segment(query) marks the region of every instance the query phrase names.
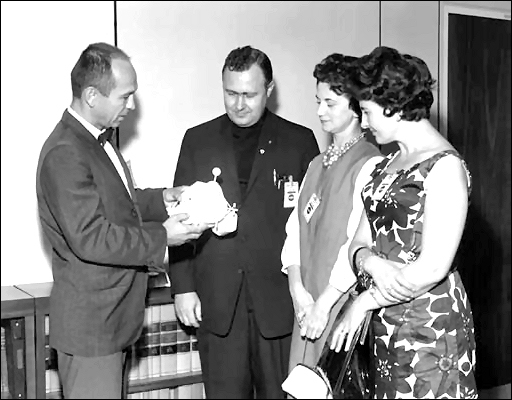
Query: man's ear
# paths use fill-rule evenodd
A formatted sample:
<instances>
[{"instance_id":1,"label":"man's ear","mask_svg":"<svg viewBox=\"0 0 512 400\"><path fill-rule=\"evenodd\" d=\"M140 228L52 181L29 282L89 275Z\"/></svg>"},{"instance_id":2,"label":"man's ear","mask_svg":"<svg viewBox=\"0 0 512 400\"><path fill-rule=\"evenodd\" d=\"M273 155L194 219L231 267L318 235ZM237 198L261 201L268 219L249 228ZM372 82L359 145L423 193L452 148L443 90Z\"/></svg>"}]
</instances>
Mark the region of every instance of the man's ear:
<instances>
[{"instance_id":1,"label":"man's ear","mask_svg":"<svg viewBox=\"0 0 512 400\"><path fill-rule=\"evenodd\" d=\"M266 90L267 96L267 97L271 97L270 96L273 90L275 85L274 82L275 81L271 81L268 85Z\"/></svg>"},{"instance_id":2,"label":"man's ear","mask_svg":"<svg viewBox=\"0 0 512 400\"><path fill-rule=\"evenodd\" d=\"M96 104L99 94L97 89L91 86L88 86L82 93L82 97L84 101L88 104L90 108L94 108Z\"/></svg>"}]
</instances>

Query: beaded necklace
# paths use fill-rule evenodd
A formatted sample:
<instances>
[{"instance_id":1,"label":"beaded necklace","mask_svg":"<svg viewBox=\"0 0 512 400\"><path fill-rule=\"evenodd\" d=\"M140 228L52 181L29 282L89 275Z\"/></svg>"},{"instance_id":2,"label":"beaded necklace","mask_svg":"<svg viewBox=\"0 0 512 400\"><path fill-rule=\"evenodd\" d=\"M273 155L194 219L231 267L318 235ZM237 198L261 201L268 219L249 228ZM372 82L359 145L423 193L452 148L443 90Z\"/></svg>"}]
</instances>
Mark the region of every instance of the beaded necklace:
<instances>
[{"instance_id":1,"label":"beaded necklace","mask_svg":"<svg viewBox=\"0 0 512 400\"><path fill-rule=\"evenodd\" d=\"M337 146L333 143L328 147L324 155L323 160L323 164L324 168L329 168L335 162L353 146L364 137L364 132L358 136L353 138L349 141L344 144L341 148Z\"/></svg>"}]
</instances>

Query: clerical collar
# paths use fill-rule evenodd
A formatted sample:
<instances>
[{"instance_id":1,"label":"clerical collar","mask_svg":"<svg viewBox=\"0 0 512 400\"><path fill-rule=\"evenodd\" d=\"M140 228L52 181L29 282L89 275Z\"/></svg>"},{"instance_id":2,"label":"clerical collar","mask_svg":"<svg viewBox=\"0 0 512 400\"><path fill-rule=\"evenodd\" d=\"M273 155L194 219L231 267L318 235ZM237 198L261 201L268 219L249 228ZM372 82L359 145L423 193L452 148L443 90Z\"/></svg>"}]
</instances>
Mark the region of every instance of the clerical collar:
<instances>
[{"instance_id":1,"label":"clerical collar","mask_svg":"<svg viewBox=\"0 0 512 400\"><path fill-rule=\"evenodd\" d=\"M268 113L267 109L265 108L264 112L260 118L255 124L248 127L241 127L237 125L231 121L232 124L235 129L234 132L236 131L243 132L244 130L253 131L259 131L263 125L265 120Z\"/></svg>"}]
</instances>

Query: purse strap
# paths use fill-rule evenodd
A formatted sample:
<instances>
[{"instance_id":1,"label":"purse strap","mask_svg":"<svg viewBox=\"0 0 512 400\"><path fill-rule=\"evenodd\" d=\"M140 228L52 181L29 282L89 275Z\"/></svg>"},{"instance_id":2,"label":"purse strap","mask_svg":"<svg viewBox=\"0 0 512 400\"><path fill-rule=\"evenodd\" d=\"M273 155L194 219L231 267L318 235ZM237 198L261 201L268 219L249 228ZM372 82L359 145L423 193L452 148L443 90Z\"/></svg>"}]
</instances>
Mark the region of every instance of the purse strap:
<instances>
[{"instance_id":1,"label":"purse strap","mask_svg":"<svg viewBox=\"0 0 512 400\"><path fill-rule=\"evenodd\" d=\"M348 368L348 366L351 361L354 350L359 341L363 345L367 334L370 322L372 316L372 312L368 311L366 314L365 318L359 326L353 338L346 356L340 373L334 389L334 393L338 393L340 392L344 377Z\"/></svg>"},{"instance_id":2,"label":"purse strap","mask_svg":"<svg viewBox=\"0 0 512 400\"><path fill-rule=\"evenodd\" d=\"M307 345L309 341L306 337L304 340L305 341L304 345L304 349L302 359L302 363L304 363L306 353Z\"/></svg>"}]
</instances>

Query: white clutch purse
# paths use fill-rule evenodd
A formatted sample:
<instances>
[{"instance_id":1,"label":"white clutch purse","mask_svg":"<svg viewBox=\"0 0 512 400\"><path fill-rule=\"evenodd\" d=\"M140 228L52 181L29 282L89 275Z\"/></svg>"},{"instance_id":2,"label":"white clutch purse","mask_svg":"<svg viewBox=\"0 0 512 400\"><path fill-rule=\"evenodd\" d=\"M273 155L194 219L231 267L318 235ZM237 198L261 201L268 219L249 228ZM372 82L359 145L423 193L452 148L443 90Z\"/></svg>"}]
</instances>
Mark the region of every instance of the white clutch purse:
<instances>
[{"instance_id":1,"label":"white clutch purse","mask_svg":"<svg viewBox=\"0 0 512 400\"><path fill-rule=\"evenodd\" d=\"M296 399L333 399L332 392L327 377L324 375L322 370L317 368L312 368L304 364L297 364L291 371L281 386L284 391Z\"/></svg>"}]
</instances>

